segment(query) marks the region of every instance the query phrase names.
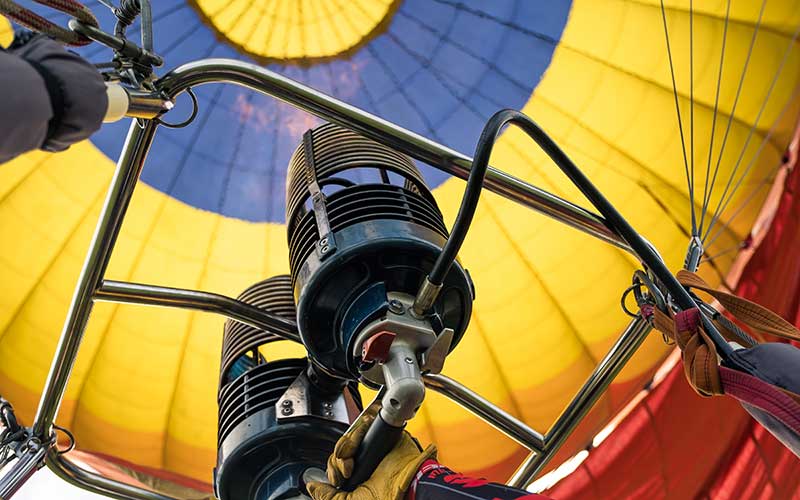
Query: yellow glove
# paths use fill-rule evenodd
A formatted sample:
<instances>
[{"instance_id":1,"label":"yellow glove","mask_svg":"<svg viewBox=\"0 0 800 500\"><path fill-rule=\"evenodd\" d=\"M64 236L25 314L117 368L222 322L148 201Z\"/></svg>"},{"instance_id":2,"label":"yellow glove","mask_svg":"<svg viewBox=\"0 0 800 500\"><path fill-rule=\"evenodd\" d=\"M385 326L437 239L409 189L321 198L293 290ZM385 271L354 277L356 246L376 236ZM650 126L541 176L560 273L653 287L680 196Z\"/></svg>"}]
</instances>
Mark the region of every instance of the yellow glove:
<instances>
[{"instance_id":1,"label":"yellow glove","mask_svg":"<svg viewBox=\"0 0 800 500\"><path fill-rule=\"evenodd\" d=\"M428 446L424 451L409 433L405 432L391 452L382 460L371 477L351 492L342 491L337 488L352 474L354 467L354 457L365 435L377 412L377 405L373 405L359 422L339 439L332 455L328 458L327 475L330 484L315 482L308 483L307 489L313 500L403 500L409 485L423 463L437 455L435 445Z\"/></svg>"}]
</instances>

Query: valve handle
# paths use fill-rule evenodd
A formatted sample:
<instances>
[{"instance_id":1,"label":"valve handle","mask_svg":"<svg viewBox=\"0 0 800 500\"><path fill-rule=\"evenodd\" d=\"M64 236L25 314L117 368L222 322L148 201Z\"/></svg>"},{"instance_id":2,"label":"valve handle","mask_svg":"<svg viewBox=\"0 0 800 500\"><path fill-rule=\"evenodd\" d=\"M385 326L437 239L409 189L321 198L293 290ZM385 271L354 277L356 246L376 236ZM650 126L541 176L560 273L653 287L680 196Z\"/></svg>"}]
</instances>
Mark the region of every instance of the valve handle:
<instances>
[{"instance_id":1,"label":"valve handle","mask_svg":"<svg viewBox=\"0 0 800 500\"><path fill-rule=\"evenodd\" d=\"M385 456L392 450L399 441L405 426L397 427L386 422L381 416L380 411L370 426L356 453L354 469L350 478L346 479L342 487L344 491L352 491L360 484L369 479Z\"/></svg>"}]
</instances>

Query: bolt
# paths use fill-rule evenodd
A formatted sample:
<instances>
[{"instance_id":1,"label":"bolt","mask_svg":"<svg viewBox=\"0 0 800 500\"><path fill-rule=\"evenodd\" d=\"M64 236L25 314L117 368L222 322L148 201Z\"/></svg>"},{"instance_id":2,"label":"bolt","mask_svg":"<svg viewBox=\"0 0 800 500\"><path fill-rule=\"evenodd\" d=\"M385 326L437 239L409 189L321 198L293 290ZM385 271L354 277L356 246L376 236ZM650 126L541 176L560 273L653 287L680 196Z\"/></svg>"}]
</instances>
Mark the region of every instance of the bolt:
<instances>
[{"instance_id":1,"label":"bolt","mask_svg":"<svg viewBox=\"0 0 800 500\"><path fill-rule=\"evenodd\" d=\"M28 451L34 451L38 450L41 446L41 441L37 438L31 437L23 445L22 449Z\"/></svg>"},{"instance_id":2,"label":"bolt","mask_svg":"<svg viewBox=\"0 0 800 500\"><path fill-rule=\"evenodd\" d=\"M327 246L322 246L320 249L320 253L325 254L329 251L329 247Z\"/></svg>"},{"instance_id":3,"label":"bolt","mask_svg":"<svg viewBox=\"0 0 800 500\"><path fill-rule=\"evenodd\" d=\"M324 414L327 417L331 417L333 416L333 412L329 411L325 411Z\"/></svg>"},{"instance_id":4,"label":"bolt","mask_svg":"<svg viewBox=\"0 0 800 500\"><path fill-rule=\"evenodd\" d=\"M293 409L290 407L283 407L281 413L282 411L282 414L287 416L293 414Z\"/></svg>"},{"instance_id":5,"label":"bolt","mask_svg":"<svg viewBox=\"0 0 800 500\"><path fill-rule=\"evenodd\" d=\"M291 400L285 400L281 403L284 408L288 408L293 406L293 404Z\"/></svg>"},{"instance_id":6,"label":"bolt","mask_svg":"<svg viewBox=\"0 0 800 500\"><path fill-rule=\"evenodd\" d=\"M323 407L327 409L331 409L332 407L332 403L330 402L324 402L323 405Z\"/></svg>"},{"instance_id":7,"label":"bolt","mask_svg":"<svg viewBox=\"0 0 800 500\"><path fill-rule=\"evenodd\" d=\"M403 304L399 301L395 299L393 299L389 301L389 310L394 313L397 314L403 314L405 310Z\"/></svg>"}]
</instances>

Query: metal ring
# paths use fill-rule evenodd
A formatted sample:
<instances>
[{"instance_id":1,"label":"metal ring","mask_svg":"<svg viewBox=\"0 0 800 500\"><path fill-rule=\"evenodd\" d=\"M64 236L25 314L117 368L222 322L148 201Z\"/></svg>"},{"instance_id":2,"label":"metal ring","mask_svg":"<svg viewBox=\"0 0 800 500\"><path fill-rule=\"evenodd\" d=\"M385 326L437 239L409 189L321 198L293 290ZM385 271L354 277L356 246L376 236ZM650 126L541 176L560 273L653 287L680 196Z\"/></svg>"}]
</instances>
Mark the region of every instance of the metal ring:
<instances>
[{"instance_id":1,"label":"metal ring","mask_svg":"<svg viewBox=\"0 0 800 500\"><path fill-rule=\"evenodd\" d=\"M59 456L70 452L75 449L76 441L74 435L68 430L60 426L54 424L53 428L63 433L67 436L69 440L69 444L67 448L63 450L59 450L57 446L57 439L55 439L54 445L56 449L56 452Z\"/></svg>"},{"instance_id":2,"label":"metal ring","mask_svg":"<svg viewBox=\"0 0 800 500\"><path fill-rule=\"evenodd\" d=\"M638 292L636 295L637 303L641 305L642 302L647 302L647 299L641 295L641 285L644 285L655 302L656 307L663 311L666 311L666 301L660 289L655 284L654 280L645 272L641 270L634 271L633 280L633 284L636 285L636 279L640 281Z\"/></svg>"},{"instance_id":3,"label":"metal ring","mask_svg":"<svg viewBox=\"0 0 800 500\"><path fill-rule=\"evenodd\" d=\"M12 406L11 404L4 400L0 405L0 420L2 420L3 425L8 431L15 432L21 429L21 427L18 422Z\"/></svg>"},{"instance_id":4,"label":"metal ring","mask_svg":"<svg viewBox=\"0 0 800 500\"><path fill-rule=\"evenodd\" d=\"M159 118L154 119L155 122L166 127L175 129L179 128L183 128L187 126L193 122L196 118L199 112L199 105L198 100L192 89L193 88L187 88L187 92L190 96L192 100L193 105L193 109L191 114L185 121L175 124L169 123L164 121Z\"/></svg>"},{"instance_id":5,"label":"metal ring","mask_svg":"<svg viewBox=\"0 0 800 500\"><path fill-rule=\"evenodd\" d=\"M629 316L635 318L639 316L639 312L633 312L628 309L626 305L626 300L630 293L639 288L641 286L638 284L634 284L625 289L622 295L620 302L621 307L624 313Z\"/></svg>"}]
</instances>

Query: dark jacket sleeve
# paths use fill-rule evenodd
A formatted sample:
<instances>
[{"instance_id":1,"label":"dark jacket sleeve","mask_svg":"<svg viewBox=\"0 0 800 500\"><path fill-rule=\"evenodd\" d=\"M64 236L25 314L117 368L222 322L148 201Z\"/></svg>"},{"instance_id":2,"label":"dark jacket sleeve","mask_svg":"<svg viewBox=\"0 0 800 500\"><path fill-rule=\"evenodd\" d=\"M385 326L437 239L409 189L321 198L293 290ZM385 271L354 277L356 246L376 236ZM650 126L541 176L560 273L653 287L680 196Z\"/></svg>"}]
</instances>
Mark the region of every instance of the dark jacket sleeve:
<instances>
[{"instance_id":1,"label":"dark jacket sleeve","mask_svg":"<svg viewBox=\"0 0 800 500\"><path fill-rule=\"evenodd\" d=\"M43 79L35 69L23 59L9 53L0 51L0 103L0 164L22 153L39 148L43 145L53 113L47 88Z\"/></svg>"},{"instance_id":2,"label":"dark jacket sleeve","mask_svg":"<svg viewBox=\"0 0 800 500\"><path fill-rule=\"evenodd\" d=\"M0 163L24 152L38 148L48 151L62 151L72 144L85 139L100 128L108 103L105 84L101 75L91 64L76 54L68 51L51 39L40 35L26 37L22 43L15 42L7 52L0 52L0 131Z\"/></svg>"}]
</instances>

